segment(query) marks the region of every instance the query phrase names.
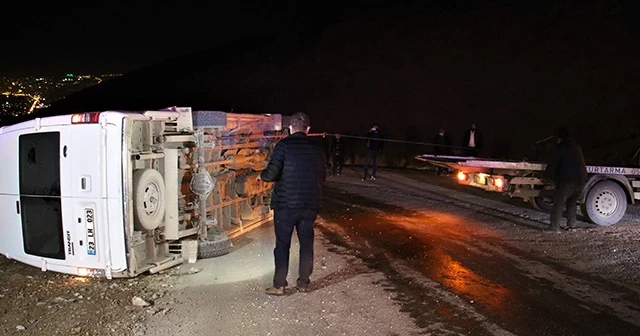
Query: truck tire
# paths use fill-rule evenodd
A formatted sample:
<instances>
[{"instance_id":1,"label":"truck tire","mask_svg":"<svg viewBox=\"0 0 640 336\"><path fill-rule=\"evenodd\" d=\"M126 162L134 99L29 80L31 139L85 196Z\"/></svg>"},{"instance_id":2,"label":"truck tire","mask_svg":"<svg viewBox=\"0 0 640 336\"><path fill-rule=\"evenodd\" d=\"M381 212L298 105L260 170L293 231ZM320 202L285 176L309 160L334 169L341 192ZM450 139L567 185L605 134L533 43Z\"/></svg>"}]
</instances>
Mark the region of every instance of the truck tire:
<instances>
[{"instance_id":1,"label":"truck tire","mask_svg":"<svg viewBox=\"0 0 640 336\"><path fill-rule=\"evenodd\" d=\"M551 213L551 212L553 208L553 197L545 196L540 196L536 197L533 197L530 202L535 209L546 213Z\"/></svg>"},{"instance_id":2,"label":"truck tire","mask_svg":"<svg viewBox=\"0 0 640 336\"><path fill-rule=\"evenodd\" d=\"M133 195L134 217L134 223L137 229L146 230L152 230L156 228L161 224L165 214L166 198L164 179L161 174L155 169L139 169L134 171L133 178Z\"/></svg>"},{"instance_id":3,"label":"truck tire","mask_svg":"<svg viewBox=\"0 0 640 336\"><path fill-rule=\"evenodd\" d=\"M616 183L612 181L603 181L594 185L589 191L585 201L581 206L582 213L593 223L602 226L608 226L613 225L619 222L625 214L627 207L627 198L623 189Z\"/></svg>"},{"instance_id":4,"label":"truck tire","mask_svg":"<svg viewBox=\"0 0 640 336\"><path fill-rule=\"evenodd\" d=\"M230 253L233 246L231 241L225 233L220 233L216 234L209 234L209 240L205 241L199 241L198 246L198 251L197 258L200 259L211 258L221 256Z\"/></svg>"}]
</instances>

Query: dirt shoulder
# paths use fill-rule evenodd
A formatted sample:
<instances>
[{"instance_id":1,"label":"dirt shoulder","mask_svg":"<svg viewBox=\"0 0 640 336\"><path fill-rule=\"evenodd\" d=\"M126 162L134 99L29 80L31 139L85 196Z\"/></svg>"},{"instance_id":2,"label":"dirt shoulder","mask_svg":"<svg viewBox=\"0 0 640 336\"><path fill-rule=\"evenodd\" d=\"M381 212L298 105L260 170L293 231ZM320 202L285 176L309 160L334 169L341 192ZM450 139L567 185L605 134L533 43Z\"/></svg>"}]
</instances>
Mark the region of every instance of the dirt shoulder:
<instances>
[{"instance_id":1,"label":"dirt shoulder","mask_svg":"<svg viewBox=\"0 0 640 336\"><path fill-rule=\"evenodd\" d=\"M156 293L148 293L146 289L151 279L145 276L133 279L100 280L83 278L50 272L43 272L36 268L0 256L0 335L128 335L147 315L154 313L142 307L136 306L132 303L132 298L137 296L151 300Z\"/></svg>"}]
</instances>

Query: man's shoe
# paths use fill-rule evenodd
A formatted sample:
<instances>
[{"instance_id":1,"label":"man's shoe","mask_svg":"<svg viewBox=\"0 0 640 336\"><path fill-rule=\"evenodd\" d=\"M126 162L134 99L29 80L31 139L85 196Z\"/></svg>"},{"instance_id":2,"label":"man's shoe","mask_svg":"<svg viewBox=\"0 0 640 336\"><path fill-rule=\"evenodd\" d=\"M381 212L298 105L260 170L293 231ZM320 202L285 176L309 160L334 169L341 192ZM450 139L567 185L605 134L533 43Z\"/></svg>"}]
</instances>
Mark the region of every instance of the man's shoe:
<instances>
[{"instance_id":1,"label":"man's shoe","mask_svg":"<svg viewBox=\"0 0 640 336\"><path fill-rule=\"evenodd\" d=\"M550 227L548 227L543 229L543 232L548 233L556 233L558 234L562 232L560 228Z\"/></svg>"},{"instance_id":2,"label":"man's shoe","mask_svg":"<svg viewBox=\"0 0 640 336\"><path fill-rule=\"evenodd\" d=\"M371 176L370 178L371 180L375 180L378 179L374 176Z\"/></svg>"},{"instance_id":3,"label":"man's shoe","mask_svg":"<svg viewBox=\"0 0 640 336\"><path fill-rule=\"evenodd\" d=\"M295 288L298 292L303 293L308 293L310 292L310 288L307 286L296 286Z\"/></svg>"},{"instance_id":4,"label":"man's shoe","mask_svg":"<svg viewBox=\"0 0 640 336\"><path fill-rule=\"evenodd\" d=\"M285 287L270 287L265 290L266 295L281 296L285 295Z\"/></svg>"}]
</instances>

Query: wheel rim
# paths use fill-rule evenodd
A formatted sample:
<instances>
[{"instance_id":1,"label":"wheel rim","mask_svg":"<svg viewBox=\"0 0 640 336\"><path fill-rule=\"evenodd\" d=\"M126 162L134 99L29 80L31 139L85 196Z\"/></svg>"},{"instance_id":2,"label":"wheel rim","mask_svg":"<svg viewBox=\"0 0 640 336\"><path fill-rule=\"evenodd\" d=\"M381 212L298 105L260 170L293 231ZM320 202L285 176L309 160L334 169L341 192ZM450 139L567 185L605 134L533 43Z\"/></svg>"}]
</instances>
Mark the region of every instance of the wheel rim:
<instances>
[{"instance_id":1,"label":"wheel rim","mask_svg":"<svg viewBox=\"0 0 640 336\"><path fill-rule=\"evenodd\" d=\"M608 190L604 190L594 197L593 203L593 207L597 212L600 216L607 217L612 216L616 211L619 205L619 201L617 196L613 192Z\"/></svg>"},{"instance_id":2,"label":"wheel rim","mask_svg":"<svg viewBox=\"0 0 640 336\"><path fill-rule=\"evenodd\" d=\"M149 183L144 190L143 199L143 207L146 214L150 216L154 215L157 211L159 207L160 190L158 185L154 183Z\"/></svg>"}]
</instances>

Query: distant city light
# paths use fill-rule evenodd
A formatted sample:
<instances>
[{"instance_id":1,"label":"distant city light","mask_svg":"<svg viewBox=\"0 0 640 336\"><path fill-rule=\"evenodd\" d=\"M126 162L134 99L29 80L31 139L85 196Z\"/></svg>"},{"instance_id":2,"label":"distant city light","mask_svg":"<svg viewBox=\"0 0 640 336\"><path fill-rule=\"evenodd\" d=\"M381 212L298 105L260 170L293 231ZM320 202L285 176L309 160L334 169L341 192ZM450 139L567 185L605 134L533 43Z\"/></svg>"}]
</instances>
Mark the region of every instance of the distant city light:
<instances>
[{"instance_id":1,"label":"distant city light","mask_svg":"<svg viewBox=\"0 0 640 336\"><path fill-rule=\"evenodd\" d=\"M48 107L53 103L72 94L94 85L99 84L107 77L112 77L121 76L121 74L80 75L76 77L73 73L69 73L62 76L56 77L0 77L0 114L17 116L29 114L39 109Z\"/></svg>"}]
</instances>

